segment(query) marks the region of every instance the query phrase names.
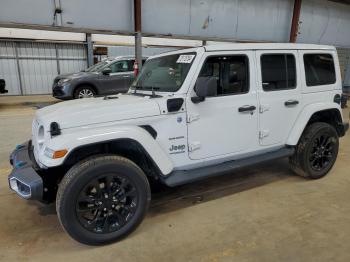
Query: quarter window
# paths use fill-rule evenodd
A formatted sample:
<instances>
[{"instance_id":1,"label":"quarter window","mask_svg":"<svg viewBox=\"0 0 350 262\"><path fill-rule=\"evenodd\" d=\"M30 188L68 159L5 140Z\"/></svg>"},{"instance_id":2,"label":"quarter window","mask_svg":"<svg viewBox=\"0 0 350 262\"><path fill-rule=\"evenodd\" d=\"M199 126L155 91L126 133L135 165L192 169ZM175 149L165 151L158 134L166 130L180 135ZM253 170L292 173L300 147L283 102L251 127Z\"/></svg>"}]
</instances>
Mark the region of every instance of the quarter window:
<instances>
[{"instance_id":1,"label":"quarter window","mask_svg":"<svg viewBox=\"0 0 350 262\"><path fill-rule=\"evenodd\" d=\"M261 56L262 83L264 91L275 91L279 90L292 89L296 87L296 66L295 59L294 55L290 54L265 54Z\"/></svg>"},{"instance_id":2,"label":"quarter window","mask_svg":"<svg viewBox=\"0 0 350 262\"><path fill-rule=\"evenodd\" d=\"M304 54L304 63L306 82L307 86L315 86L333 84L336 82L335 70L334 63L332 55L328 54Z\"/></svg>"},{"instance_id":3,"label":"quarter window","mask_svg":"<svg viewBox=\"0 0 350 262\"><path fill-rule=\"evenodd\" d=\"M202 68L198 78L215 78L217 82L217 93L211 96L229 95L245 93L249 92L249 71L248 60L247 56L241 55L236 55L234 56L217 56L209 57L204 64Z\"/></svg>"}]
</instances>

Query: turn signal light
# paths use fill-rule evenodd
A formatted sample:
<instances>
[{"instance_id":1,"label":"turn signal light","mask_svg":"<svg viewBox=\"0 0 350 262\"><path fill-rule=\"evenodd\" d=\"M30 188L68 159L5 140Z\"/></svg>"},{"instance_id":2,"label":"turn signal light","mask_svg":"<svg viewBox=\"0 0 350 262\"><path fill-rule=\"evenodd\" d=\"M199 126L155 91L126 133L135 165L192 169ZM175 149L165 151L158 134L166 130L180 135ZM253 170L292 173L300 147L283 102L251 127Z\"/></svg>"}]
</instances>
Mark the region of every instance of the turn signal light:
<instances>
[{"instance_id":1,"label":"turn signal light","mask_svg":"<svg viewBox=\"0 0 350 262\"><path fill-rule=\"evenodd\" d=\"M68 151L65 149L63 150L54 151L52 158L55 159L64 157L66 155Z\"/></svg>"}]
</instances>

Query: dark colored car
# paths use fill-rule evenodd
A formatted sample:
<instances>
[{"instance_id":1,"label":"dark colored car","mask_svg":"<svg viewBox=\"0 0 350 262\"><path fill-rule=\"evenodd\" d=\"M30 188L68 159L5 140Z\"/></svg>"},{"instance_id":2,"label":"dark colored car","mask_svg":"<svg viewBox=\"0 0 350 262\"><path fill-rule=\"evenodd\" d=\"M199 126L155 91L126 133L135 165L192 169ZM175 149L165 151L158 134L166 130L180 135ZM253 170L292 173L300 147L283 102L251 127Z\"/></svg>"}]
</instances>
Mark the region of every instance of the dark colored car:
<instances>
[{"instance_id":1,"label":"dark colored car","mask_svg":"<svg viewBox=\"0 0 350 262\"><path fill-rule=\"evenodd\" d=\"M5 85L5 80L4 79L0 79L0 94L7 93L8 93L8 90L5 89L6 83Z\"/></svg>"},{"instance_id":2,"label":"dark colored car","mask_svg":"<svg viewBox=\"0 0 350 262\"><path fill-rule=\"evenodd\" d=\"M96 64L83 71L77 73L61 75L57 76L54 80L53 87L53 97L64 100L82 98L97 96L102 95L107 95L127 92L134 78L133 67L135 59L133 56L123 56L111 59L107 59ZM147 59L145 58L143 62Z\"/></svg>"}]
</instances>

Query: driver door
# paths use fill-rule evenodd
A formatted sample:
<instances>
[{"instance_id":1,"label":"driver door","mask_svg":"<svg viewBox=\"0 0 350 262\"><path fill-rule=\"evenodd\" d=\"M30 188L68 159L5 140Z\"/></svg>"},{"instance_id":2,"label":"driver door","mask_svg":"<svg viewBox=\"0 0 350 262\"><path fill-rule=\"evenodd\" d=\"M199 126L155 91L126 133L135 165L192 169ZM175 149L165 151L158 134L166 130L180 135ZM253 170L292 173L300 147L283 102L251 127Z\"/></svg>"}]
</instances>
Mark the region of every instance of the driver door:
<instances>
[{"instance_id":1,"label":"driver door","mask_svg":"<svg viewBox=\"0 0 350 262\"><path fill-rule=\"evenodd\" d=\"M120 60L122 61L117 61L112 63L107 67L111 69L111 73L108 75L104 75L102 74L99 79L100 85L102 90L104 94L111 94L116 93L125 92L129 89L130 81L133 75L133 71L130 68L129 64L130 64L128 60Z\"/></svg>"},{"instance_id":2,"label":"driver door","mask_svg":"<svg viewBox=\"0 0 350 262\"><path fill-rule=\"evenodd\" d=\"M253 51L245 51L243 52L216 52L211 53L204 58L204 62L197 79L201 77L214 77L217 81L217 91L213 93L202 102L198 103L193 103L190 98L197 95L192 89L191 94L187 99L188 127L188 139L189 157L192 159L202 159L219 157L232 155L256 150L259 146L258 135L258 114L257 110L258 106L256 90Z\"/></svg>"}]
</instances>

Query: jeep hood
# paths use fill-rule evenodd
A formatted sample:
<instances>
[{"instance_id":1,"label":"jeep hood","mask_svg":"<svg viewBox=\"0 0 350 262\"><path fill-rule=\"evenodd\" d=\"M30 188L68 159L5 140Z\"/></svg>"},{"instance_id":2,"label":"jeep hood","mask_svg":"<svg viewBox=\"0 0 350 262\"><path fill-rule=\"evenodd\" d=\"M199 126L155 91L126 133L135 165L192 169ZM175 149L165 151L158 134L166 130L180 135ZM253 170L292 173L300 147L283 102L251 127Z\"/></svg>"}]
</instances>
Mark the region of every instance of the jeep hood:
<instances>
[{"instance_id":1,"label":"jeep hood","mask_svg":"<svg viewBox=\"0 0 350 262\"><path fill-rule=\"evenodd\" d=\"M116 96L110 96L106 99L102 97L98 98L90 98L74 100L62 102L49 106L43 108L37 111L36 116L39 121L46 126L49 126L51 122L57 122L61 129L71 128L80 126L84 126L103 123L132 119L159 115L160 111L158 103L153 99L148 96L144 97L131 95L120 95Z\"/></svg>"}]
</instances>

